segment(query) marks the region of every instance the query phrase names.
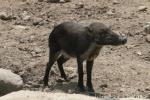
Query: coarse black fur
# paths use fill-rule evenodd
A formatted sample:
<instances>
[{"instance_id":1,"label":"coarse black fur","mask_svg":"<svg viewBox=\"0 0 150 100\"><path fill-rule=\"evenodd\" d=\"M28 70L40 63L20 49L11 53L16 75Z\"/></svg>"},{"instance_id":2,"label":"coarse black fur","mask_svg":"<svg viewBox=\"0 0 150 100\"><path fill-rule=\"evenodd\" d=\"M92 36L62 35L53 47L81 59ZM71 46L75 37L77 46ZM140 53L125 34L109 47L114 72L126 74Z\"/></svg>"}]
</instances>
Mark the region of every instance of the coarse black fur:
<instances>
[{"instance_id":1,"label":"coarse black fur","mask_svg":"<svg viewBox=\"0 0 150 100\"><path fill-rule=\"evenodd\" d=\"M69 58L73 57L77 59L78 69L78 85L81 91L84 91L85 89L83 81L83 61L86 60L87 66L86 64L87 74L87 80L86 87L87 85L87 90L92 96L94 93L94 91L92 83L92 78L91 73L92 75L92 69L94 61L94 60L98 55L100 51L101 48L105 45L121 45L126 43L127 41L127 37L123 36L120 34L115 33L109 28L103 24L101 23L93 23L86 27L83 26L79 24L72 22L65 22L55 27L51 33L49 37L49 61L47 65L45 74L44 79L44 86L47 86L48 84L49 73L54 62L57 61L61 76L62 77L66 80L67 80L67 77L64 71L63 67L63 63L70 59Z\"/></svg>"}]
</instances>

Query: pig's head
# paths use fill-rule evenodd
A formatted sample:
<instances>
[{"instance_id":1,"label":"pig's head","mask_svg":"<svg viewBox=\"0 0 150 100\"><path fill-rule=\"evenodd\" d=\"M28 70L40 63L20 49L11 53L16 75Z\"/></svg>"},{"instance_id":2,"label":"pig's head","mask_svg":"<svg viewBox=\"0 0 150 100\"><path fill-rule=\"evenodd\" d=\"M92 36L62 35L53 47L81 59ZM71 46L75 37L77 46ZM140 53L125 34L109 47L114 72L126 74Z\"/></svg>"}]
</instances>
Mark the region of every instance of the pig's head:
<instances>
[{"instance_id":1,"label":"pig's head","mask_svg":"<svg viewBox=\"0 0 150 100\"><path fill-rule=\"evenodd\" d=\"M126 43L127 41L127 37L125 35L114 32L108 27L105 25L101 23L93 23L89 25L88 28L91 34L92 32L94 40L96 43L96 44L101 45L122 45Z\"/></svg>"}]
</instances>

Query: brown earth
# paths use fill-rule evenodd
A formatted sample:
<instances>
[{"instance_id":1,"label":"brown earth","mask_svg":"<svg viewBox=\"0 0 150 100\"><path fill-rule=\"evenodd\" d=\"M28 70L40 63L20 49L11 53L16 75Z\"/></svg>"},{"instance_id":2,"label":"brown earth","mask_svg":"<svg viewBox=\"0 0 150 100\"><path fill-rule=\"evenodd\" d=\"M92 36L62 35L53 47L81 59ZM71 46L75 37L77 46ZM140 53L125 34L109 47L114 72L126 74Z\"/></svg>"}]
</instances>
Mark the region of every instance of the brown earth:
<instances>
[{"instance_id":1,"label":"brown earth","mask_svg":"<svg viewBox=\"0 0 150 100\"><path fill-rule=\"evenodd\" d=\"M86 25L94 21L101 22L112 26L112 29L123 33L128 34L128 41L127 45L115 47L111 46L105 46L96 60L94 65L93 76L93 84L96 92L98 96L126 97L141 97L150 98L150 45L145 39L146 35L143 31L143 27L145 23L150 21L150 0L117 0L119 2L115 2L116 0L72 0L71 2L63 3L47 3L46 1L40 2L37 0L0 0L0 12L6 12L7 18L1 18L0 23L0 68L10 69L14 72L18 74L23 78L24 82L24 89L33 90L42 90L42 79L44 75L45 66L48 60L48 36L54 26L62 22L67 21L75 21ZM70 82L59 83L60 78L59 72L57 68L57 64L55 64L52 70L50 79L49 80L50 87L48 91L58 92L57 91L78 93L76 85L77 83L76 70L77 67L75 59L71 60L65 64L65 70L67 74L73 78ZM145 6L148 8L144 11L139 11L139 6Z\"/></svg>"}]
</instances>

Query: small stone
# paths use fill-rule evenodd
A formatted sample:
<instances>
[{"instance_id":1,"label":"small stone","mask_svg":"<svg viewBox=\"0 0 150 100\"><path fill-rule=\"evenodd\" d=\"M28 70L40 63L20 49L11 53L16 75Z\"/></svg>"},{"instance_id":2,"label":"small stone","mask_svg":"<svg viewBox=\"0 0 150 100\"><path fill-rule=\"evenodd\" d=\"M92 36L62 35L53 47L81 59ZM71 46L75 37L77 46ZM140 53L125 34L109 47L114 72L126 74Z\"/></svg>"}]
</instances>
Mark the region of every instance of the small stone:
<instances>
[{"instance_id":1,"label":"small stone","mask_svg":"<svg viewBox=\"0 0 150 100\"><path fill-rule=\"evenodd\" d=\"M67 1L63 0L58 1L61 3L65 3Z\"/></svg>"},{"instance_id":2,"label":"small stone","mask_svg":"<svg viewBox=\"0 0 150 100\"><path fill-rule=\"evenodd\" d=\"M148 87L144 90L149 91L150 91L150 87Z\"/></svg>"},{"instance_id":3,"label":"small stone","mask_svg":"<svg viewBox=\"0 0 150 100\"><path fill-rule=\"evenodd\" d=\"M51 90L47 87L42 90L45 92L51 92Z\"/></svg>"},{"instance_id":4,"label":"small stone","mask_svg":"<svg viewBox=\"0 0 150 100\"><path fill-rule=\"evenodd\" d=\"M72 94L74 91L70 89L68 91L69 94Z\"/></svg>"},{"instance_id":5,"label":"small stone","mask_svg":"<svg viewBox=\"0 0 150 100\"><path fill-rule=\"evenodd\" d=\"M147 9L147 7L145 6L139 6L138 9L138 11L146 11Z\"/></svg>"},{"instance_id":6,"label":"small stone","mask_svg":"<svg viewBox=\"0 0 150 100\"><path fill-rule=\"evenodd\" d=\"M113 0L113 4L119 4L121 3L117 0Z\"/></svg>"},{"instance_id":7,"label":"small stone","mask_svg":"<svg viewBox=\"0 0 150 100\"><path fill-rule=\"evenodd\" d=\"M56 82L61 83L65 81L63 78L58 78L56 81Z\"/></svg>"},{"instance_id":8,"label":"small stone","mask_svg":"<svg viewBox=\"0 0 150 100\"><path fill-rule=\"evenodd\" d=\"M127 50L128 49L131 49L135 47L137 45L126 45Z\"/></svg>"},{"instance_id":9,"label":"small stone","mask_svg":"<svg viewBox=\"0 0 150 100\"><path fill-rule=\"evenodd\" d=\"M31 19L31 17L28 13L27 11L23 11L23 13L21 15L22 20L23 20L27 21Z\"/></svg>"},{"instance_id":10,"label":"small stone","mask_svg":"<svg viewBox=\"0 0 150 100\"><path fill-rule=\"evenodd\" d=\"M23 17L23 20L27 21L30 20L31 16L27 15Z\"/></svg>"},{"instance_id":11,"label":"small stone","mask_svg":"<svg viewBox=\"0 0 150 100\"><path fill-rule=\"evenodd\" d=\"M103 84L99 86L102 88L107 88L109 86L107 84Z\"/></svg>"},{"instance_id":12,"label":"small stone","mask_svg":"<svg viewBox=\"0 0 150 100\"><path fill-rule=\"evenodd\" d=\"M33 86L26 84L25 83L24 88L31 88Z\"/></svg>"},{"instance_id":13,"label":"small stone","mask_svg":"<svg viewBox=\"0 0 150 100\"><path fill-rule=\"evenodd\" d=\"M146 24L145 22L144 31L146 34L150 34L150 22L147 22Z\"/></svg>"},{"instance_id":14,"label":"small stone","mask_svg":"<svg viewBox=\"0 0 150 100\"><path fill-rule=\"evenodd\" d=\"M28 30L29 28L25 26L20 25L17 25L13 26L13 28L19 30L19 29L24 30Z\"/></svg>"},{"instance_id":15,"label":"small stone","mask_svg":"<svg viewBox=\"0 0 150 100\"><path fill-rule=\"evenodd\" d=\"M140 56L142 55L142 52L141 51L137 51L136 54Z\"/></svg>"},{"instance_id":16,"label":"small stone","mask_svg":"<svg viewBox=\"0 0 150 100\"><path fill-rule=\"evenodd\" d=\"M106 13L111 16L112 15L114 15L114 13L110 10Z\"/></svg>"},{"instance_id":17,"label":"small stone","mask_svg":"<svg viewBox=\"0 0 150 100\"><path fill-rule=\"evenodd\" d=\"M41 85L33 82L32 85L32 87L37 88L39 88Z\"/></svg>"},{"instance_id":18,"label":"small stone","mask_svg":"<svg viewBox=\"0 0 150 100\"><path fill-rule=\"evenodd\" d=\"M35 25L35 26L39 24L39 23L44 19L40 18L35 17L33 20L33 25Z\"/></svg>"},{"instance_id":19,"label":"small stone","mask_svg":"<svg viewBox=\"0 0 150 100\"><path fill-rule=\"evenodd\" d=\"M150 35L147 35L146 38L146 40L149 44L150 42Z\"/></svg>"},{"instance_id":20,"label":"small stone","mask_svg":"<svg viewBox=\"0 0 150 100\"><path fill-rule=\"evenodd\" d=\"M30 43L34 41L35 37L36 36L30 36L30 38L28 40Z\"/></svg>"},{"instance_id":21,"label":"small stone","mask_svg":"<svg viewBox=\"0 0 150 100\"><path fill-rule=\"evenodd\" d=\"M121 88L120 91L121 92L125 92L126 89L125 88Z\"/></svg>"},{"instance_id":22,"label":"small stone","mask_svg":"<svg viewBox=\"0 0 150 100\"><path fill-rule=\"evenodd\" d=\"M63 3L70 2L72 0L61 0L58 2Z\"/></svg>"},{"instance_id":23,"label":"small stone","mask_svg":"<svg viewBox=\"0 0 150 100\"><path fill-rule=\"evenodd\" d=\"M80 2L80 3L76 5L78 9L80 8L84 8L84 4Z\"/></svg>"},{"instance_id":24,"label":"small stone","mask_svg":"<svg viewBox=\"0 0 150 100\"><path fill-rule=\"evenodd\" d=\"M39 47L35 47L34 50L36 53L40 53L42 51Z\"/></svg>"},{"instance_id":25,"label":"small stone","mask_svg":"<svg viewBox=\"0 0 150 100\"><path fill-rule=\"evenodd\" d=\"M0 12L0 19L5 20L11 20L13 18L5 12Z\"/></svg>"},{"instance_id":26,"label":"small stone","mask_svg":"<svg viewBox=\"0 0 150 100\"><path fill-rule=\"evenodd\" d=\"M36 52L34 52L32 51L31 53L33 57L36 57Z\"/></svg>"}]
</instances>

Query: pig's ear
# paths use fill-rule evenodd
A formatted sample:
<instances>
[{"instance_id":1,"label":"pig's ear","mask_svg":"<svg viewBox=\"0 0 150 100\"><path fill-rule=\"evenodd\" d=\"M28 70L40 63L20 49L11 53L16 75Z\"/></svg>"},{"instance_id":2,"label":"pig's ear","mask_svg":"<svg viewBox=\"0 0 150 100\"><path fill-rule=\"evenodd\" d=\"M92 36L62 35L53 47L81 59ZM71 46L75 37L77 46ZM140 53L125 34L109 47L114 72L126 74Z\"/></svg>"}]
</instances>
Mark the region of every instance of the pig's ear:
<instances>
[{"instance_id":1,"label":"pig's ear","mask_svg":"<svg viewBox=\"0 0 150 100\"><path fill-rule=\"evenodd\" d=\"M94 38L95 36L95 34L92 29L88 26L86 27L85 27L87 31L87 33L90 37Z\"/></svg>"}]
</instances>

